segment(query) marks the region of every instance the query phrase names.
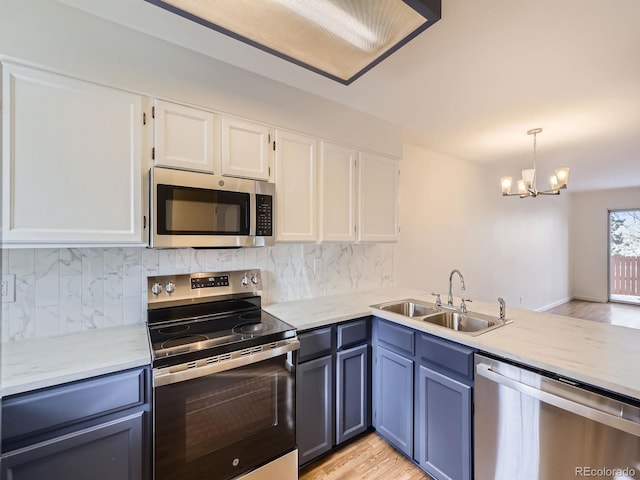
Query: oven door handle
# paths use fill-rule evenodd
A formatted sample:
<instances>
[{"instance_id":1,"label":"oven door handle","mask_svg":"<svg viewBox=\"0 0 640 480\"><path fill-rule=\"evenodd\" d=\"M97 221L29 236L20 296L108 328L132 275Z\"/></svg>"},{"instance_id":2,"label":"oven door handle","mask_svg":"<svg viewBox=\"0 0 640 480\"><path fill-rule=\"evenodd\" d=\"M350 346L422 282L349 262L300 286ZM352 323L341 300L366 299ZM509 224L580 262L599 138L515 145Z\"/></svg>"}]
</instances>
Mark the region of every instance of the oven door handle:
<instances>
[{"instance_id":1,"label":"oven door handle","mask_svg":"<svg viewBox=\"0 0 640 480\"><path fill-rule=\"evenodd\" d=\"M278 342L275 346L268 345L262 346L260 351L251 348L196 361L168 367L158 368L153 369L153 387L159 387L198 378L248 365L280 356L299 349L300 345L298 338Z\"/></svg>"}]
</instances>

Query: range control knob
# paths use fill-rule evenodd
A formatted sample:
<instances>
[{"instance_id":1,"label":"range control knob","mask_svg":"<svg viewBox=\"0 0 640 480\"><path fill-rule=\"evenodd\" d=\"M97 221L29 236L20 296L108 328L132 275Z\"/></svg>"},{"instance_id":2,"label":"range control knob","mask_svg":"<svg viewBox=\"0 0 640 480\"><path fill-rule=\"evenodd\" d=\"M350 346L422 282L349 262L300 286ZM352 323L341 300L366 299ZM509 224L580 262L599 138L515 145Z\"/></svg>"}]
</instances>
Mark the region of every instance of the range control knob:
<instances>
[{"instance_id":1,"label":"range control knob","mask_svg":"<svg viewBox=\"0 0 640 480\"><path fill-rule=\"evenodd\" d=\"M248 276L246 274L242 276L241 283L243 286L247 286L249 282Z\"/></svg>"},{"instance_id":2,"label":"range control knob","mask_svg":"<svg viewBox=\"0 0 640 480\"><path fill-rule=\"evenodd\" d=\"M251 275L251 280L252 284L257 285L259 280L258 277L259 276L255 273Z\"/></svg>"},{"instance_id":3,"label":"range control knob","mask_svg":"<svg viewBox=\"0 0 640 480\"><path fill-rule=\"evenodd\" d=\"M162 286L159 282L155 282L152 286L151 288L151 292L152 292L154 296L158 296L162 291L163 287Z\"/></svg>"},{"instance_id":4,"label":"range control knob","mask_svg":"<svg viewBox=\"0 0 640 480\"><path fill-rule=\"evenodd\" d=\"M170 294L174 292L176 287L175 288L175 283L172 281L168 281L166 284L165 289L168 294Z\"/></svg>"}]
</instances>

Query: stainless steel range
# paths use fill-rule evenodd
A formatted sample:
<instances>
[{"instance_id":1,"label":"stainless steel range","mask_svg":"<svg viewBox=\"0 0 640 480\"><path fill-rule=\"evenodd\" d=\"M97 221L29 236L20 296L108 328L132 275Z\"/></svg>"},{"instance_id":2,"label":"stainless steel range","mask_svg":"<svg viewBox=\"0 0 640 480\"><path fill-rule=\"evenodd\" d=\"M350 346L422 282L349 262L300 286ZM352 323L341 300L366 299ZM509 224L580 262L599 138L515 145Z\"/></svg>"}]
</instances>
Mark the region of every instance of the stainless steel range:
<instances>
[{"instance_id":1,"label":"stainless steel range","mask_svg":"<svg viewBox=\"0 0 640 480\"><path fill-rule=\"evenodd\" d=\"M294 328L261 310L262 273L258 270L235 271L154 277L148 278L148 325L153 354L154 398L154 476L156 480L231 479L255 480L264 478L297 479L297 456L295 433L295 376L292 365L292 352L300 347Z\"/></svg>"}]
</instances>

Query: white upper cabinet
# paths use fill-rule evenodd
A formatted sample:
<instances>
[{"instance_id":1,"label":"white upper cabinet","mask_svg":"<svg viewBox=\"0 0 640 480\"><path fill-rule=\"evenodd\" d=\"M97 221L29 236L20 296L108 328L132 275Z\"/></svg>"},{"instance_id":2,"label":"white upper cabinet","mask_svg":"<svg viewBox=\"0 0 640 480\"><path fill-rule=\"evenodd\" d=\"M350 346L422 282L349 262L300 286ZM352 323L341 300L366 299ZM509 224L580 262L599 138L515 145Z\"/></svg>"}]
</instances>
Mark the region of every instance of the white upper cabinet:
<instances>
[{"instance_id":1,"label":"white upper cabinet","mask_svg":"<svg viewBox=\"0 0 640 480\"><path fill-rule=\"evenodd\" d=\"M141 137L143 125L141 96L22 66L7 63L3 65L2 212L2 240L8 244L109 244L114 243L143 244Z\"/></svg>"},{"instance_id":2,"label":"white upper cabinet","mask_svg":"<svg viewBox=\"0 0 640 480\"><path fill-rule=\"evenodd\" d=\"M271 128L265 125L225 116L222 120L222 175L232 176L260 180L269 180L272 154L273 149L271 144L272 132Z\"/></svg>"},{"instance_id":3,"label":"white upper cabinet","mask_svg":"<svg viewBox=\"0 0 640 480\"><path fill-rule=\"evenodd\" d=\"M358 190L359 194L358 203L359 216L358 223L358 240L365 242L390 242L398 240L398 210L397 205L398 191L399 163L397 159L367 152L359 152L358 171Z\"/></svg>"},{"instance_id":4,"label":"white upper cabinet","mask_svg":"<svg viewBox=\"0 0 640 480\"><path fill-rule=\"evenodd\" d=\"M219 174L220 149L219 134L219 117L212 112L155 99L154 104L154 165L159 166Z\"/></svg>"},{"instance_id":5,"label":"white upper cabinet","mask_svg":"<svg viewBox=\"0 0 640 480\"><path fill-rule=\"evenodd\" d=\"M320 145L319 180L319 240L323 242L356 242L356 151L350 148L322 141Z\"/></svg>"},{"instance_id":6,"label":"white upper cabinet","mask_svg":"<svg viewBox=\"0 0 640 480\"><path fill-rule=\"evenodd\" d=\"M276 151L275 158L276 180L276 240L282 242L292 241L313 242L317 240L317 194L316 190L317 176L316 171L317 139L287 131L277 130L276 135Z\"/></svg>"}]
</instances>

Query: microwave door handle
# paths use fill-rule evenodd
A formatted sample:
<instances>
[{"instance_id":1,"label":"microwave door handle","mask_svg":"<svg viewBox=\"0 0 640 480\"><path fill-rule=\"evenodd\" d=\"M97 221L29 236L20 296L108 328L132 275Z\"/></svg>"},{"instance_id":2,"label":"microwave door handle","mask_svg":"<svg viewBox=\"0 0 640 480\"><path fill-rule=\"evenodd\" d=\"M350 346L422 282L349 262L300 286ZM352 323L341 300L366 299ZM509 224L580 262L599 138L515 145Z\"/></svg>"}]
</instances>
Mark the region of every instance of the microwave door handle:
<instances>
[{"instance_id":1,"label":"microwave door handle","mask_svg":"<svg viewBox=\"0 0 640 480\"><path fill-rule=\"evenodd\" d=\"M256 194L250 195L250 199L248 208L246 212L245 224L249 226L249 235L255 236L257 229L257 207Z\"/></svg>"}]
</instances>

